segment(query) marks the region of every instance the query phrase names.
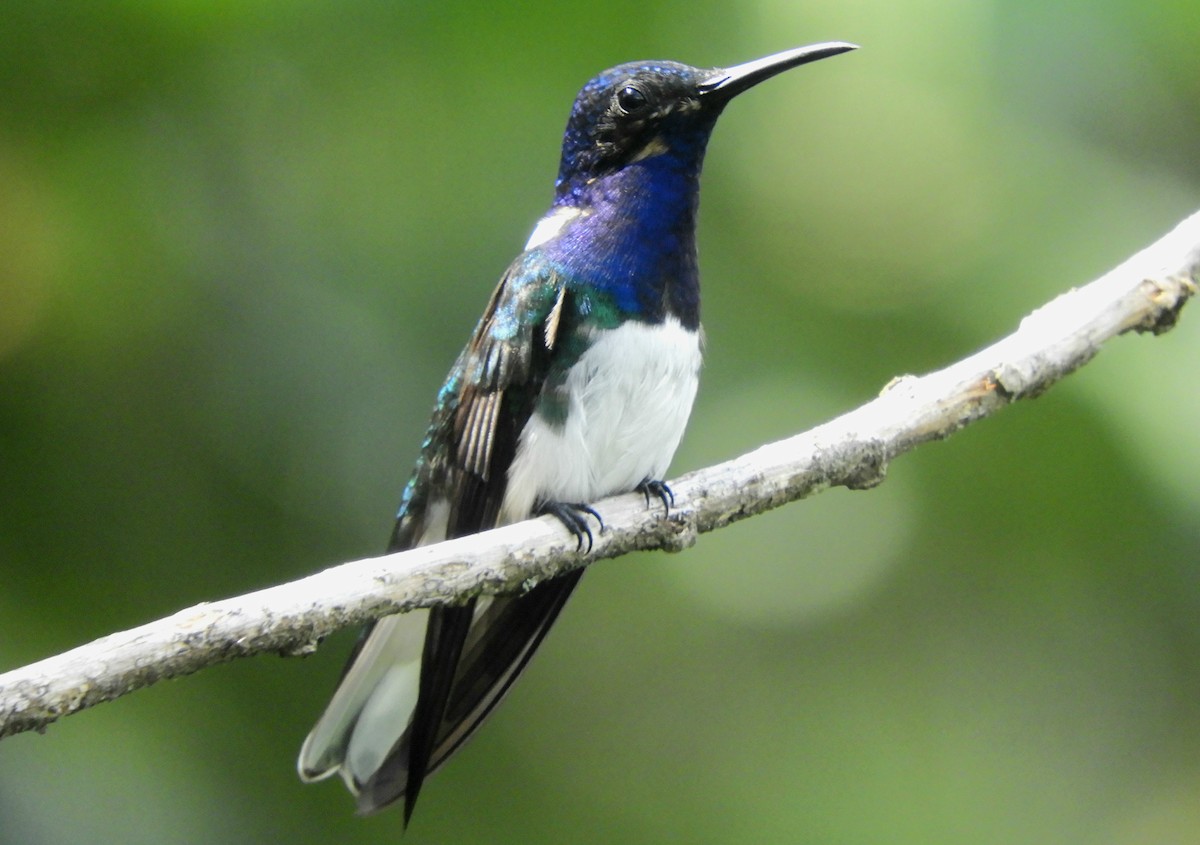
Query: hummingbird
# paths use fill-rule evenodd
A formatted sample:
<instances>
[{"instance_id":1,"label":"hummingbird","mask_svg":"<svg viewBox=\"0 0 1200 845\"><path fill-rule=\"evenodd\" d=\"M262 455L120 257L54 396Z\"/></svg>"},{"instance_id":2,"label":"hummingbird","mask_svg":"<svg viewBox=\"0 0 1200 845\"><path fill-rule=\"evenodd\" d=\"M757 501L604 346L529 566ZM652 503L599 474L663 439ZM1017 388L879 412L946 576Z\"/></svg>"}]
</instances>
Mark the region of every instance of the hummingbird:
<instances>
[{"instance_id":1,"label":"hummingbird","mask_svg":"<svg viewBox=\"0 0 1200 845\"><path fill-rule=\"evenodd\" d=\"M574 536L580 551L593 540L589 518L604 528L590 501L637 490L669 512L674 497L663 479L682 437L696 393L702 354L699 280L695 232L702 162L715 122L733 97L788 69L856 49L852 43L829 42L800 47L728 68L704 69L669 61L636 61L606 70L581 88L567 121L552 205L500 280L464 351L455 362L439 393L413 474L404 490L388 550L393 552L467 535L541 514L554 514ZM338 688L301 749L297 767L304 782L340 774L365 814L403 799L406 827L425 779L472 736L521 674L583 575L579 569L542 582L520 596L480 596L465 603L388 616L367 627L350 657Z\"/></svg>"}]
</instances>

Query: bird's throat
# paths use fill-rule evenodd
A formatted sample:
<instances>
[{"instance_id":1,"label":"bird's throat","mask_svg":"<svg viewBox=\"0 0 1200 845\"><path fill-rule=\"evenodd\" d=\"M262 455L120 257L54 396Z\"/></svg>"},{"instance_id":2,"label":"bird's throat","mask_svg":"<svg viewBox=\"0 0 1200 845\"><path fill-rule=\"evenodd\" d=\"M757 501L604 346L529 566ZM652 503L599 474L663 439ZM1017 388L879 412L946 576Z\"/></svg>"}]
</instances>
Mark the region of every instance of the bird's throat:
<instances>
[{"instance_id":1,"label":"bird's throat","mask_svg":"<svg viewBox=\"0 0 1200 845\"><path fill-rule=\"evenodd\" d=\"M655 323L671 315L691 330L699 325L699 284L695 234L695 224L699 201L698 182L699 160L688 161L668 152L650 156L590 183L580 195L579 215L563 228L560 235L544 245L547 257L562 266L570 277L612 296L627 317Z\"/></svg>"}]
</instances>

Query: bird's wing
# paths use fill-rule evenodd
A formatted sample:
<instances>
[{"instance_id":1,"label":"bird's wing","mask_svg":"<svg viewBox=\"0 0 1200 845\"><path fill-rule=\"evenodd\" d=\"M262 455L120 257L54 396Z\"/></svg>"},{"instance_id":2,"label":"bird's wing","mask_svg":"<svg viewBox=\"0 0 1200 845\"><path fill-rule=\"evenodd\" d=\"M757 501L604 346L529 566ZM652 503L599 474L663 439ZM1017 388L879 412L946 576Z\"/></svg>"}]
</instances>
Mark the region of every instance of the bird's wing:
<instances>
[{"instance_id":1,"label":"bird's wing","mask_svg":"<svg viewBox=\"0 0 1200 845\"><path fill-rule=\"evenodd\" d=\"M425 776L451 755L481 723L523 669L579 579L577 573L542 583L521 597L481 598L462 605L387 617L365 631L331 703L301 751L300 774L310 781L340 770L366 813L404 797L408 819ZM389 550L396 551L484 530L496 526L518 437L534 406L557 340L567 289L558 275L527 263L525 254L502 278L469 344L456 363L439 397L418 465L406 490Z\"/></svg>"}]
</instances>

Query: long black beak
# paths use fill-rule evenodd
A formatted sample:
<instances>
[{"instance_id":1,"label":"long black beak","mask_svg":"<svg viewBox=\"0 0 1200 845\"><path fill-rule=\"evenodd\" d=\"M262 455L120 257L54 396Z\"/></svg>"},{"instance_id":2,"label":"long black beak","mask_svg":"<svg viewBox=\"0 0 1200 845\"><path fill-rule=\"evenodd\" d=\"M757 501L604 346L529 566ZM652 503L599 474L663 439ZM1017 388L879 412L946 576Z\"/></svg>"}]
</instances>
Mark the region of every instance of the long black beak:
<instances>
[{"instance_id":1,"label":"long black beak","mask_svg":"<svg viewBox=\"0 0 1200 845\"><path fill-rule=\"evenodd\" d=\"M698 86L698 92L706 101L711 98L723 103L759 83L789 69L808 63L858 49L858 45L845 42L826 42L796 48L724 69L714 69L711 76Z\"/></svg>"}]
</instances>

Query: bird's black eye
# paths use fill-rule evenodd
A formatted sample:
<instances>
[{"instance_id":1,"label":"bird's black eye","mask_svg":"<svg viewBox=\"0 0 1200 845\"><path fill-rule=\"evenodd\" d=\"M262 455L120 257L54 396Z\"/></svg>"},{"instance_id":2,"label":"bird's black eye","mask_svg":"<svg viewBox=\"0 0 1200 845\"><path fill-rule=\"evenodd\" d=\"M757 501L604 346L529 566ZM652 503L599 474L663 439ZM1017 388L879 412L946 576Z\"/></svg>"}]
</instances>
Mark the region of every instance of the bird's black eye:
<instances>
[{"instance_id":1,"label":"bird's black eye","mask_svg":"<svg viewBox=\"0 0 1200 845\"><path fill-rule=\"evenodd\" d=\"M636 87L631 85L627 85L618 92L616 96L616 105L627 114L636 112L645 107L647 103L647 99L644 93Z\"/></svg>"}]
</instances>

